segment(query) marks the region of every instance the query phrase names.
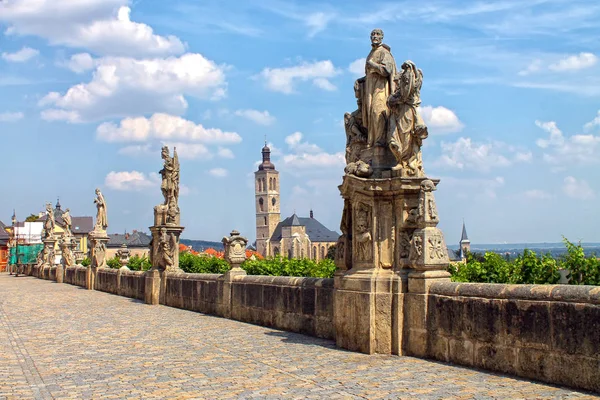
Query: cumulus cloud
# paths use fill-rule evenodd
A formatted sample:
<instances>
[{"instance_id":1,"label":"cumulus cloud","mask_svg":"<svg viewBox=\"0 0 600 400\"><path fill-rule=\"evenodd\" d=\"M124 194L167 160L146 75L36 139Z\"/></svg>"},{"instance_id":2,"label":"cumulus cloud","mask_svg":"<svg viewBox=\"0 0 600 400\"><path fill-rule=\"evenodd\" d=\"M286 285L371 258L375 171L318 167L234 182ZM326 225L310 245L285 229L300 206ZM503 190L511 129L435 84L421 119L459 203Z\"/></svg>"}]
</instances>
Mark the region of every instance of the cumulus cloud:
<instances>
[{"instance_id":1,"label":"cumulus cloud","mask_svg":"<svg viewBox=\"0 0 600 400\"><path fill-rule=\"evenodd\" d=\"M546 122L536 121L536 125L550 134L549 139L537 139L536 144L545 151L543 158L547 163L558 165L587 164L593 164L599 162L600 152L600 136L589 134L579 134L566 137L554 121L550 121Z\"/></svg>"},{"instance_id":2,"label":"cumulus cloud","mask_svg":"<svg viewBox=\"0 0 600 400\"><path fill-rule=\"evenodd\" d=\"M600 125L600 110L599 110L597 115L593 120L589 122L584 125L584 129L586 132L589 131L593 130L595 127L599 127Z\"/></svg>"},{"instance_id":3,"label":"cumulus cloud","mask_svg":"<svg viewBox=\"0 0 600 400\"><path fill-rule=\"evenodd\" d=\"M570 71L580 70L594 66L598 62L598 57L592 53L588 53L582 52L582 53L564 58L553 64L548 67L549 70L557 72Z\"/></svg>"},{"instance_id":4,"label":"cumulus cloud","mask_svg":"<svg viewBox=\"0 0 600 400\"><path fill-rule=\"evenodd\" d=\"M200 124L198 124L180 117L162 113L158 113L149 118L142 117L134 118L125 118L117 125L111 122L106 122L100 125L97 129L97 139L109 142L125 142L146 141L152 139L156 139L165 141L174 140L180 140L213 144L234 144L242 142L241 136L235 132L225 132L219 129L213 128L206 128Z\"/></svg>"},{"instance_id":5,"label":"cumulus cloud","mask_svg":"<svg viewBox=\"0 0 600 400\"><path fill-rule=\"evenodd\" d=\"M35 57L39 54L38 50L28 47L24 47L21 49L13 53L9 53L3 52L2 55L2 59L11 62L25 62Z\"/></svg>"},{"instance_id":6,"label":"cumulus cloud","mask_svg":"<svg viewBox=\"0 0 600 400\"><path fill-rule=\"evenodd\" d=\"M460 137L456 142L441 142L442 156L435 163L435 165L446 167L461 169L474 169L482 171L488 171L493 168L510 166L515 163L531 161L532 155L530 152L522 151L514 147L501 142L476 143L469 138Z\"/></svg>"},{"instance_id":7,"label":"cumulus cloud","mask_svg":"<svg viewBox=\"0 0 600 400\"><path fill-rule=\"evenodd\" d=\"M86 53L79 53L71 56L68 62L64 63L67 68L79 74L89 70L93 69L95 65L95 61L90 54Z\"/></svg>"},{"instance_id":8,"label":"cumulus cloud","mask_svg":"<svg viewBox=\"0 0 600 400\"><path fill-rule=\"evenodd\" d=\"M569 176L564 179L563 187L563 191L565 195L571 198L583 200L587 200L595 198L595 192L585 180L579 180L571 176Z\"/></svg>"},{"instance_id":9,"label":"cumulus cloud","mask_svg":"<svg viewBox=\"0 0 600 400\"><path fill-rule=\"evenodd\" d=\"M234 112L236 116L242 117L252 121L258 124L267 126L268 125L272 125L276 119L267 111L261 111L250 109L241 109Z\"/></svg>"},{"instance_id":10,"label":"cumulus cloud","mask_svg":"<svg viewBox=\"0 0 600 400\"><path fill-rule=\"evenodd\" d=\"M130 17L131 10L127 5L129 0L13 0L6 2L0 2L0 20L8 25L7 34L18 35L34 35L47 39L52 45L62 45L74 48L82 48L103 55L154 56L179 54L185 52L185 45L177 37L156 35L150 26L132 21Z\"/></svg>"},{"instance_id":11,"label":"cumulus cloud","mask_svg":"<svg viewBox=\"0 0 600 400\"><path fill-rule=\"evenodd\" d=\"M215 177L223 178L224 177L228 176L228 172L226 169L222 168L213 168L208 171L209 174Z\"/></svg>"},{"instance_id":12,"label":"cumulus cloud","mask_svg":"<svg viewBox=\"0 0 600 400\"><path fill-rule=\"evenodd\" d=\"M256 77L264 80L267 88L270 90L286 94L290 94L294 92L295 86L298 82L304 82L309 81L321 89L330 91L335 90L335 86L328 80L339 73L330 60L324 60L311 63L305 62L297 66L282 68L266 68Z\"/></svg>"},{"instance_id":13,"label":"cumulus cloud","mask_svg":"<svg viewBox=\"0 0 600 400\"><path fill-rule=\"evenodd\" d=\"M357 77L361 77L365 75L365 70L366 58L359 58L350 63L348 67L348 71L353 75Z\"/></svg>"},{"instance_id":14,"label":"cumulus cloud","mask_svg":"<svg viewBox=\"0 0 600 400\"><path fill-rule=\"evenodd\" d=\"M345 160L343 153L340 152L331 154L324 151L317 145L303 141L303 136L301 132L296 132L286 137L285 141L288 146L290 152L281 156L284 168L288 166L291 170L298 169L322 168L319 171L323 173L323 168L333 168L337 169L344 166Z\"/></svg>"},{"instance_id":15,"label":"cumulus cloud","mask_svg":"<svg viewBox=\"0 0 600 400\"><path fill-rule=\"evenodd\" d=\"M179 157L183 159L195 159L199 158L206 159L211 159L212 155L208 148L204 145L199 143L192 143L170 142L163 143L171 148L176 149Z\"/></svg>"},{"instance_id":16,"label":"cumulus cloud","mask_svg":"<svg viewBox=\"0 0 600 400\"><path fill-rule=\"evenodd\" d=\"M24 118L24 113L22 112L2 112L4 113L0 113L0 122L15 122Z\"/></svg>"},{"instance_id":17,"label":"cumulus cloud","mask_svg":"<svg viewBox=\"0 0 600 400\"><path fill-rule=\"evenodd\" d=\"M150 174L147 176L143 173L136 171L124 171L118 172L112 171L107 174L104 185L113 190L126 191L140 191L155 186L160 185L160 177L156 174Z\"/></svg>"},{"instance_id":18,"label":"cumulus cloud","mask_svg":"<svg viewBox=\"0 0 600 400\"><path fill-rule=\"evenodd\" d=\"M40 106L50 106L52 110L62 110L76 114L76 118L68 117L71 122L88 121L132 115L140 115L158 112L167 112L173 114L181 114L186 110L188 105L184 95L207 99L216 99L224 96L226 85L223 68L199 54L190 53L177 57L146 59L139 60L122 57L105 57L95 61L96 67L90 82L78 84L68 89L66 93L50 92L40 102ZM85 65L84 55L78 60Z\"/></svg>"},{"instance_id":19,"label":"cumulus cloud","mask_svg":"<svg viewBox=\"0 0 600 400\"><path fill-rule=\"evenodd\" d=\"M517 74L521 76L526 76L540 71L543 67L543 61L539 59L535 59L523 70L522 70Z\"/></svg>"},{"instance_id":20,"label":"cumulus cloud","mask_svg":"<svg viewBox=\"0 0 600 400\"><path fill-rule=\"evenodd\" d=\"M464 127L464 125L453 111L441 106L436 107L428 106L424 106L420 108L421 115L426 124L430 133L435 134L452 133L461 131Z\"/></svg>"}]
</instances>

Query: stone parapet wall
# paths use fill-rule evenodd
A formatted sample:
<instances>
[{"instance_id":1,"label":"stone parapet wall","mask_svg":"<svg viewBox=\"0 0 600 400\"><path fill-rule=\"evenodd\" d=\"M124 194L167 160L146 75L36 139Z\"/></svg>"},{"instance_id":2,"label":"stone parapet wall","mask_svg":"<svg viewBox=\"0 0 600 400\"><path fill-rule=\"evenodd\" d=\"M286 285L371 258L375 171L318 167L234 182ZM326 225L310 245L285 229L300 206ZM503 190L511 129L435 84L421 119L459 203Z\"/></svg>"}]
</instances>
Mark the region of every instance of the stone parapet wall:
<instances>
[{"instance_id":1,"label":"stone parapet wall","mask_svg":"<svg viewBox=\"0 0 600 400\"><path fill-rule=\"evenodd\" d=\"M232 283L232 302L231 315L233 319L295 332L303 333L324 338L334 338L333 310L333 295L334 283L332 279L255 276L244 276Z\"/></svg>"},{"instance_id":2,"label":"stone parapet wall","mask_svg":"<svg viewBox=\"0 0 600 400\"><path fill-rule=\"evenodd\" d=\"M427 303L427 342L426 357L448 362L516 375L547 382L596 391L600 391L600 287L589 286L434 283L430 289Z\"/></svg>"},{"instance_id":3,"label":"stone parapet wall","mask_svg":"<svg viewBox=\"0 0 600 400\"><path fill-rule=\"evenodd\" d=\"M65 270L65 274L64 283L66 283L86 288L87 267L82 267L76 266L74 267L67 267Z\"/></svg>"}]
</instances>

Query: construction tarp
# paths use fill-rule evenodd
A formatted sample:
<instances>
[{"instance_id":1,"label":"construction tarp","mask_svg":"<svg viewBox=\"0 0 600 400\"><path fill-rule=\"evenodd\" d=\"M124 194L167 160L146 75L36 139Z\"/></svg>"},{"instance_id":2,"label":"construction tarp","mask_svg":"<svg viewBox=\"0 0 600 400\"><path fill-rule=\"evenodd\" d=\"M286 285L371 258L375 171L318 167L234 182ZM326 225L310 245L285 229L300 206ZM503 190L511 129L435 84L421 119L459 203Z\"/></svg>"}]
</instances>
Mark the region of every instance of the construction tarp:
<instances>
[{"instance_id":1,"label":"construction tarp","mask_svg":"<svg viewBox=\"0 0 600 400\"><path fill-rule=\"evenodd\" d=\"M29 245L21 245L14 247L10 247L10 253L9 262L11 265L20 264L35 264L39 253L43 248L43 244L33 244Z\"/></svg>"}]
</instances>

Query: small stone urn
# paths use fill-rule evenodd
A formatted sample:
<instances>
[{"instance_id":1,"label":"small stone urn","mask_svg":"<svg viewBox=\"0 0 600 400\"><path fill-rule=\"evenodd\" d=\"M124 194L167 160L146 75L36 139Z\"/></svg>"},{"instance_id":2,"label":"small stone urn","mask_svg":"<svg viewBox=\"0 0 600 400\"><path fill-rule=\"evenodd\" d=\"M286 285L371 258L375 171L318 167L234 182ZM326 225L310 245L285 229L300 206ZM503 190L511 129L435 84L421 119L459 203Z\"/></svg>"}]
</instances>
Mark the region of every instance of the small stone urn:
<instances>
[{"instance_id":1,"label":"small stone urn","mask_svg":"<svg viewBox=\"0 0 600 400\"><path fill-rule=\"evenodd\" d=\"M125 243L123 243L121 247L116 253L117 256L122 267L126 267L129 262L130 256L130 251Z\"/></svg>"},{"instance_id":2,"label":"small stone urn","mask_svg":"<svg viewBox=\"0 0 600 400\"><path fill-rule=\"evenodd\" d=\"M231 266L231 272L246 272L241 269L240 265L246 260L246 246L248 242L247 238L241 236L239 232L235 230L233 230L230 235L230 237L225 237L221 240L224 246L224 258Z\"/></svg>"}]
</instances>

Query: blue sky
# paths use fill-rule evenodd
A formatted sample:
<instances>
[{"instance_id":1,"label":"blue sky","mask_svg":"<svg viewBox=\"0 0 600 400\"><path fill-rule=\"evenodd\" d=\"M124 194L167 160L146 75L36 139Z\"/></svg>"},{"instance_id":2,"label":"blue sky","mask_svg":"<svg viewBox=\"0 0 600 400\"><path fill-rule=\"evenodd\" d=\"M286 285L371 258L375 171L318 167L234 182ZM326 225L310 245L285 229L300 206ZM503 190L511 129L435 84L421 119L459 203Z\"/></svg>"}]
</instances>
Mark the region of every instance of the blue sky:
<instances>
[{"instance_id":1,"label":"blue sky","mask_svg":"<svg viewBox=\"0 0 600 400\"><path fill-rule=\"evenodd\" d=\"M353 86L370 48L369 32L381 27L398 63L410 58L423 70L422 113L431 131L423 149L426 173L441 180L436 196L447 243L458 242L463 217L473 243L560 241L562 234L573 240L600 241L599 181L600 139L600 3L588 0L366 2L362 1L274 1L42 0L5 0L0 5L0 134L3 140L4 189L0 201L1 219L8 223L14 207L21 219L59 197L64 207L70 207L73 215L94 215L94 188L101 187L108 204L109 232L148 230L154 206L161 201L158 177L161 144L176 145L181 159L182 195L180 199L185 238L218 240L234 228L255 239L253 177L265 135L273 150L273 161L281 173L281 201L283 218L294 212L306 217L311 207L318 219L331 229L338 229L342 203L337 187L341 182L345 136L342 124L343 113L355 109Z\"/></svg>"}]
</instances>

